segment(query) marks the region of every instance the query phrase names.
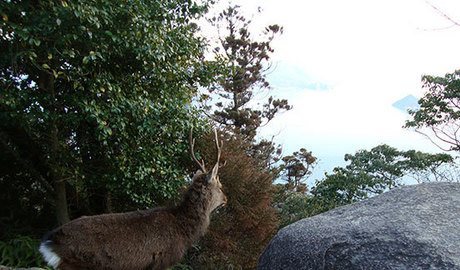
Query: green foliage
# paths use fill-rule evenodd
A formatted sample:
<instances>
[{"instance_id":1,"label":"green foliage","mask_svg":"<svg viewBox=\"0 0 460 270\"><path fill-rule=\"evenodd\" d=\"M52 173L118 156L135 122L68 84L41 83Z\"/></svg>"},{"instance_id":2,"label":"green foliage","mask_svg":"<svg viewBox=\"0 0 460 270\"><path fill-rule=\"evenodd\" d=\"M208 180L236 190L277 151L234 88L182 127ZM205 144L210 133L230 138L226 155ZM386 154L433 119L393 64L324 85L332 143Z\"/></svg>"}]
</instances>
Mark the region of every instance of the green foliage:
<instances>
[{"instance_id":1,"label":"green foliage","mask_svg":"<svg viewBox=\"0 0 460 270\"><path fill-rule=\"evenodd\" d=\"M423 87L426 91L424 95L419 101L420 108L417 110L408 111L413 118L405 123L405 128L414 128L419 132L430 138L433 143L444 150L460 151L460 141L457 132L460 122L460 69L453 73L447 74L443 77L429 76L422 77Z\"/></svg>"},{"instance_id":2,"label":"green foliage","mask_svg":"<svg viewBox=\"0 0 460 270\"><path fill-rule=\"evenodd\" d=\"M435 173L444 164L453 163L453 159L450 155L444 154L433 154L425 153L413 150L405 151L401 151L387 145L380 145L369 150L361 150L353 155L349 154L345 155L345 160L351 162L344 168L335 168L332 174L327 174L323 180L317 183L311 192L315 197L320 200L325 209L329 209L361 200L373 195L379 194L402 184L402 179L423 172Z\"/></svg>"},{"instance_id":3,"label":"green foliage","mask_svg":"<svg viewBox=\"0 0 460 270\"><path fill-rule=\"evenodd\" d=\"M409 180L411 177L420 182L425 181L451 181L455 179L449 179L450 174L444 174L444 170L449 170L449 166L454 165L454 159L448 154L430 154L413 150L401 151L387 145L380 145L369 150L360 150L353 155L349 154L345 155L345 160L350 163L344 167L336 167L331 174L326 173L324 179L316 182L310 193L305 194L291 190L284 186L279 185L275 201L280 214L281 226L285 226L300 219L312 216L330 210L339 206L350 204L384 192L402 184L403 179Z\"/></svg>"},{"instance_id":4,"label":"green foliage","mask_svg":"<svg viewBox=\"0 0 460 270\"><path fill-rule=\"evenodd\" d=\"M355 155L345 154L345 160L351 163L344 168L335 168L332 174L326 174L325 179L317 184L312 192L316 196L324 197L332 200L331 205L338 205L345 204L360 200L374 194L379 194L400 185L403 177L408 176L412 173L427 170L434 170L444 163L453 163L452 157L446 154L429 154L413 150L405 151L400 151L387 145L380 145L369 150L360 150Z\"/></svg>"},{"instance_id":5,"label":"green foliage","mask_svg":"<svg viewBox=\"0 0 460 270\"><path fill-rule=\"evenodd\" d=\"M66 210L69 206L74 213L91 213L151 206L173 197L184 180L184 161L187 150L187 134L192 126L198 126L197 113L190 104L198 86L212 81L203 54L205 43L196 35L197 27L191 20L202 15L207 8L192 1L89 1L2 1L1 6L2 17L0 38L0 149L7 154L5 167L0 173L0 180L11 185L29 185L51 202L40 201L35 203L38 208L44 208L49 203L56 205L56 209ZM66 213L59 217L63 223Z\"/></svg>"},{"instance_id":6,"label":"green foliage","mask_svg":"<svg viewBox=\"0 0 460 270\"><path fill-rule=\"evenodd\" d=\"M361 150L353 155L349 154L345 155L345 161L349 161L351 163L346 166L346 172L344 173L354 177L363 179L366 184L369 188L369 191L376 194L382 193L386 188L390 189L400 184L396 181L404 175L403 172L406 161L403 156L403 153L394 148L387 145L380 145L373 148L369 151L365 150Z\"/></svg>"},{"instance_id":7,"label":"green foliage","mask_svg":"<svg viewBox=\"0 0 460 270\"><path fill-rule=\"evenodd\" d=\"M39 242L38 240L31 238L27 236L18 236L18 237L5 241L0 241L0 265L5 265L11 267L45 267L45 263L44 263L38 250Z\"/></svg>"},{"instance_id":8,"label":"green foliage","mask_svg":"<svg viewBox=\"0 0 460 270\"><path fill-rule=\"evenodd\" d=\"M356 172L347 170L348 169L339 167L334 169L332 174L326 174L324 179L316 183L311 192L315 198L319 203L324 211L335 208L335 207L348 204L365 199L370 195L383 192L385 190L375 189L376 183L370 175L363 171ZM384 186L379 183L379 187Z\"/></svg>"},{"instance_id":9,"label":"green foliage","mask_svg":"<svg viewBox=\"0 0 460 270\"><path fill-rule=\"evenodd\" d=\"M275 207L277 208L280 219L279 227L282 228L301 219L312 216L312 215L316 214L315 209L317 208L313 205L314 199L313 201L311 195L286 189L286 185L276 185L277 193L275 199Z\"/></svg>"}]
</instances>

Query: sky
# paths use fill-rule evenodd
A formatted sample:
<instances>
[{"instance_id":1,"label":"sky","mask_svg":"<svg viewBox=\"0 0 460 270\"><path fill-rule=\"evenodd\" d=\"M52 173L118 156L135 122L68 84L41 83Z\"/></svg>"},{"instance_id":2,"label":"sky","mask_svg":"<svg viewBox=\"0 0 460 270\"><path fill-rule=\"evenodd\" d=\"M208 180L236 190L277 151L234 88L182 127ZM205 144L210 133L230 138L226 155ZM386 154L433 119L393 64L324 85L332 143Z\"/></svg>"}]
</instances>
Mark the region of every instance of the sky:
<instances>
[{"instance_id":1,"label":"sky","mask_svg":"<svg viewBox=\"0 0 460 270\"><path fill-rule=\"evenodd\" d=\"M311 151L319 158L319 162L310 181L321 179L325 172L331 172L333 167L346 165L342 157L347 153L354 153L361 149L369 149L383 143L404 150L413 149L430 152L441 152L425 138L413 131L402 128L409 115L391 105L410 94L418 98L423 95L421 76L427 74L441 76L460 68L460 26L455 26L446 16L460 23L460 1L456 0L349 0L244 0L231 2L240 5L245 14L252 18L255 31L259 28L271 24L278 24L284 27L284 33L273 42L275 51L272 57L272 67L267 76L272 86L272 95L288 99L293 109L278 116L262 129L261 136L271 138L283 146L284 154L289 154L303 147ZM259 6L263 12L253 17ZM222 1L216 9L228 2Z\"/></svg>"}]
</instances>

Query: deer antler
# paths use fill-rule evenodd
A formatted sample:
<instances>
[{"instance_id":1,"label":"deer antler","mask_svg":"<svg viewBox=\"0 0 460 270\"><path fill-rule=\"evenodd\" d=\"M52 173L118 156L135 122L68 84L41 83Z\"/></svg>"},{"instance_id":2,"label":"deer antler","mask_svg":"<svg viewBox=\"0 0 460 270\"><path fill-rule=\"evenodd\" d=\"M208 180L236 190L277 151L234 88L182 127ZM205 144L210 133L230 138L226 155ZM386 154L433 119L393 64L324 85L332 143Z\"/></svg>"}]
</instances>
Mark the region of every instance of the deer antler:
<instances>
[{"instance_id":1,"label":"deer antler","mask_svg":"<svg viewBox=\"0 0 460 270\"><path fill-rule=\"evenodd\" d=\"M190 143L190 151L193 159L199 166L203 173L206 173L207 171L205 167L205 163L204 160L201 160L201 162L196 158L194 150L195 138L192 138L193 127L190 131L189 139Z\"/></svg>"},{"instance_id":2,"label":"deer antler","mask_svg":"<svg viewBox=\"0 0 460 270\"><path fill-rule=\"evenodd\" d=\"M223 146L223 141L220 142L220 145L219 143L217 129L214 129L215 139L216 146L217 152L217 158L215 166L217 166L215 174L216 173L217 175L217 169L222 167L226 165L226 161L221 165L219 164L221 155L221 151Z\"/></svg>"},{"instance_id":3,"label":"deer antler","mask_svg":"<svg viewBox=\"0 0 460 270\"><path fill-rule=\"evenodd\" d=\"M217 159L216 163L218 164L220 159L222 146L223 146L223 142L221 141L220 145L219 145L217 129L214 129L215 139L216 146L217 152Z\"/></svg>"}]
</instances>

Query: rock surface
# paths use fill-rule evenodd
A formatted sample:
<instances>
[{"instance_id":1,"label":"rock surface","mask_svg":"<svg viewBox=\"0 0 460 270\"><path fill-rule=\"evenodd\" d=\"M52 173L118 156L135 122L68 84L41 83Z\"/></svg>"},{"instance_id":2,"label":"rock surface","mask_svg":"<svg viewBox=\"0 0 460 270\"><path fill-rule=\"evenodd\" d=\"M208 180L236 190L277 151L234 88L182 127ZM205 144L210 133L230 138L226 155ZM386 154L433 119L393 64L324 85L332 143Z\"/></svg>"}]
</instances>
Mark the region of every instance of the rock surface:
<instances>
[{"instance_id":1,"label":"rock surface","mask_svg":"<svg viewBox=\"0 0 460 270\"><path fill-rule=\"evenodd\" d=\"M380 270L389 269L460 269L460 183L428 183L412 186L405 186L355 204L344 206L316 216L299 221L284 228L273 238L260 258L258 269L293 269L297 270L304 269L376 269Z\"/></svg>"}]
</instances>

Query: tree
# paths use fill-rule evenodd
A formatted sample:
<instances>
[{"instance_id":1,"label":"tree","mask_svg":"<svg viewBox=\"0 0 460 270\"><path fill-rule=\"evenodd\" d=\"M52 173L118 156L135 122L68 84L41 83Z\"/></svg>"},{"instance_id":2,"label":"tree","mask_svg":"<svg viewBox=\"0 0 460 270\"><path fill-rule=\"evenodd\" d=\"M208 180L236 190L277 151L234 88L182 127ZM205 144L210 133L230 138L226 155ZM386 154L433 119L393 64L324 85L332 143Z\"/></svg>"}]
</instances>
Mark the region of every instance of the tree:
<instances>
[{"instance_id":1,"label":"tree","mask_svg":"<svg viewBox=\"0 0 460 270\"><path fill-rule=\"evenodd\" d=\"M459 177L460 173L458 164L452 156L445 154L431 154L413 150L409 150L404 153L404 155L407 159L405 167L406 169L407 176L414 179L417 183L442 181L445 182L460 181Z\"/></svg>"},{"instance_id":2,"label":"tree","mask_svg":"<svg viewBox=\"0 0 460 270\"><path fill-rule=\"evenodd\" d=\"M380 145L369 150L361 150L353 155L349 154L345 155L345 160L351 162L344 168L338 167L334 169L332 174L326 174L324 179L316 184L312 191L314 198L318 200L323 207L321 211L325 211L341 205L343 205L362 200L371 196L382 193L402 184L403 179L411 176L415 174L426 174L426 172L437 174L438 169L445 164L452 164L454 160L449 154L429 154L413 150L401 151L387 145Z\"/></svg>"},{"instance_id":3,"label":"tree","mask_svg":"<svg viewBox=\"0 0 460 270\"><path fill-rule=\"evenodd\" d=\"M95 213L107 211L150 206L172 197L183 182L183 161L187 146L186 136L191 124L196 122L196 115L189 103L200 82L205 85L209 78L203 58L204 42L195 35L198 29L190 20L205 13L205 7L191 1L95 1L2 1L0 10L2 19L0 33L0 144L3 164L0 174L0 182L11 187L29 185L28 189L40 194L52 204L59 224L80 213ZM35 209L40 209L49 203L41 201Z\"/></svg>"},{"instance_id":4,"label":"tree","mask_svg":"<svg viewBox=\"0 0 460 270\"><path fill-rule=\"evenodd\" d=\"M422 77L423 84L423 88L427 91L419 101L420 108L417 110L410 110L409 112L413 119L406 121L405 128L413 128L418 132L430 139L434 144L443 150L448 151L460 151L460 139L457 134L460 128L460 70L447 74L443 77L427 76Z\"/></svg>"},{"instance_id":5,"label":"tree","mask_svg":"<svg viewBox=\"0 0 460 270\"><path fill-rule=\"evenodd\" d=\"M307 187L305 181L311 174L315 164L316 164L317 158L313 156L311 151L308 151L304 148L299 149L301 150L295 152L291 155L283 157L282 160L284 163L281 167L282 174L284 178L287 183L287 190L299 192L304 193L307 191Z\"/></svg>"},{"instance_id":6,"label":"tree","mask_svg":"<svg viewBox=\"0 0 460 270\"><path fill-rule=\"evenodd\" d=\"M221 125L233 127L236 132L245 135L249 140L253 139L258 128L272 119L279 112L291 109L286 99L276 99L270 96L265 104L257 110L252 102L256 93L269 90L270 86L265 77L270 58L270 54L274 51L271 44L275 36L282 32L282 27L275 25L268 25L263 32L264 40L258 41L253 38L249 30L251 22L239 13L239 6L230 6L225 10L210 20L211 24L218 29L220 34L219 45L215 50L216 58L224 63L224 72L218 79L217 87L211 88L211 93L218 95L221 100L215 103L216 107L212 118Z\"/></svg>"},{"instance_id":7,"label":"tree","mask_svg":"<svg viewBox=\"0 0 460 270\"><path fill-rule=\"evenodd\" d=\"M208 96L213 105L206 108L210 117L214 121L226 138L222 158L227 160L227 165L220 170L221 180L228 198L228 204L214 220L208 234L198 247L198 251L189 253L189 265L212 269L221 269L229 267L251 269L256 268L258 256L277 229L278 218L271 202L274 195L273 182L277 171L274 164L281 154L281 150L270 140L256 141L255 137L260 126L271 120L279 112L290 108L286 100L279 100L269 97L266 103L256 108L254 102L257 92L269 91L269 85L265 78L266 69L272 52L271 41L282 29L278 26L268 26L264 32L262 41L254 39L249 30L250 21L240 14L238 6L231 6L209 21L220 32L219 49L215 49L215 58L221 65L221 72L214 87L209 88Z\"/></svg>"},{"instance_id":8,"label":"tree","mask_svg":"<svg viewBox=\"0 0 460 270\"><path fill-rule=\"evenodd\" d=\"M254 38L250 31L251 21L240 14L239 6L230 6L209 21L219 32L219 41L214 51L215 57L221 65L217 83L208 89L213 99L214 106L207 106L212 112L211 118L221 127L230 133L240 134L249 142L247 152L261 163L257 165L262 169L270 169L273 174L279 173L276 163L280 160L282 151L280 146L275 144L272 140L263 139L259 141L254 140L258 129L273 119L277 114L292 108L286 99L277 99L270 96L264 104L256 104L255 100L259 99L261 94L267 95L271 88L265 74L270 67L270 58L273 51L272 42L276 36L282 33L282 28L278 25L268 25L263 31L260 40Z\"/></svg>"}]
</instances>

